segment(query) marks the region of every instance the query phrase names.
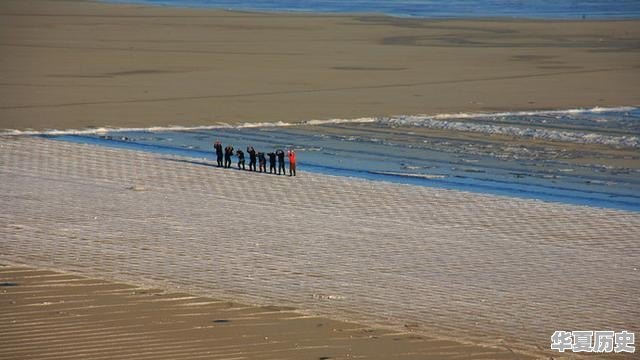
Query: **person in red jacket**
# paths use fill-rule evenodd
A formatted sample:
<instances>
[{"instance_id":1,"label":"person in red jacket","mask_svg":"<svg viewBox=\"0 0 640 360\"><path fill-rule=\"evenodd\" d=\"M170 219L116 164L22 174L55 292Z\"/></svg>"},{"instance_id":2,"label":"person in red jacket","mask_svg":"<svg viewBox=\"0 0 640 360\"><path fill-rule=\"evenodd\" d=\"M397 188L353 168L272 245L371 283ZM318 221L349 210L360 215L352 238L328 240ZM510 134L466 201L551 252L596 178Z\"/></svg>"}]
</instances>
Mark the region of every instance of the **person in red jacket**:
<instances>
[{"instance_id":1,"label":"person in red jacket","mask_svg":"<svg viewBox=\"0 0 640 360\"><path fill-rule=\"evenodd\" d=\"M296 174L296 154L294 150L292 149L291 148L288 152L289 162L290 168L289 166L290 176L295 176Z\"/></svg>"}]
</instances>

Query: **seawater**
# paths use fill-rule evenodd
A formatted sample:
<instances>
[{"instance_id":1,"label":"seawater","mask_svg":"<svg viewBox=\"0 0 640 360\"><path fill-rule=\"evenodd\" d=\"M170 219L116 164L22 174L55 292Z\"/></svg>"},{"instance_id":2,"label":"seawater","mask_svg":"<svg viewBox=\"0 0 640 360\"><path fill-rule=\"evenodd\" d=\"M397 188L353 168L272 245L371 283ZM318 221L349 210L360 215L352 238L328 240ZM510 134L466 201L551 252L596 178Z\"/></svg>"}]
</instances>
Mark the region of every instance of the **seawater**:
<instances>
[{"instance_id":1,"label":"seawater","mask_svg":"<svg viewBox=\"0 0 640 360\"><path fill-rule=\"evenodd\" d=\"M636 161L640 156L640 108L627 108L619 110L605 110L473 115L473 121L469 121L470 115L424 116L324 121L298 125L283 124L279 126L200 128L155 131L139 129L40 134L55 139L183 156L185 160L201 166L213 166L215 159L212 144L217 140L244 151L249 144L266 153L278 149L296 148L298 155L300 175L304 177L304 171L372 180L441 188L599 207L640 211L640 168L571 160L590 156L583 143L623 148L633 155L628 161ZM435 123L455 130L459 124L467 125L467 130L499 134L506 129L516 129L520 140L531 145L519 146L482 139L454 138L430 134L430 127ZM552 148L533 140L564 141L566 149L561 146Z\"/></svg>"},{"instance_id":2,"label":"seawater","mask_svg":"<svg viewBox=\"0 0 640 360\"><path fill-rule=\"evenodd\" d=\"M401 17L436 18L476 18L499 17L553 19L581 19L640 18L640 1L636 0L471 0L354 0L350 1L332 0L299 1L289 0L112 0L109 2L130 3L183 7L212 8L249 11L274 12L299 12L361 14L380 14Z\"/></svg>"}]
</instances>

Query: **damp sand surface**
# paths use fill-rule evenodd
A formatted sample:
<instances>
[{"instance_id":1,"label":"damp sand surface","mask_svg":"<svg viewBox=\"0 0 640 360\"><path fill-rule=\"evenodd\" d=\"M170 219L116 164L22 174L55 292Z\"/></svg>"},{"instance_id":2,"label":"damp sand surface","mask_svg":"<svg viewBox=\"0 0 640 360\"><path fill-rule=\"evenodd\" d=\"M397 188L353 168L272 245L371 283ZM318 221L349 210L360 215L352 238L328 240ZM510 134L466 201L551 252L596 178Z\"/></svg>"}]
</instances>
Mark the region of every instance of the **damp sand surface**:
<instances>
[{"instance_id":1,"label":"damp sand surface","mask_svg":"<svg viewBox=\"0 0 640 360\"><path fill-rule=\"evenodd\" d=\"M640 223L639 213L353 179L303 172L292 178L220 169L205 161L194 162L188 158L42 139L9 137L2 139L0 205L9 211L0 213L1 261L74 272L95 277L258 306L273 305L293 307L305 313L344 319L369 326L411 330L422 335L436 337L453 333L475 343L545 352L549 347L549 338L555 329L607 329L637 331L637 265L640 253L636 240ZM586 307L591 315L576 317Z\"/></svg>"}]
</instances>

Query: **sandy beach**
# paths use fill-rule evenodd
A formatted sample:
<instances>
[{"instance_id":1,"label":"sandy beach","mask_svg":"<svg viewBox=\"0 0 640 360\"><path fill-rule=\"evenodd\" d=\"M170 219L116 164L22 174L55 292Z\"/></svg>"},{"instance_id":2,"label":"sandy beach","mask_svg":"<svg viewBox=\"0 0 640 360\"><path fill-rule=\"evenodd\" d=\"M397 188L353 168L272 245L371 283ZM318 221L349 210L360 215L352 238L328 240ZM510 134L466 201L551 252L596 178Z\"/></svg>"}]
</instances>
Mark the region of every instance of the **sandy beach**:
<instances>
[{"instance_id":1,"label":"sandy beach","mask_svg":"<svg viewBox=\"0 0 640 360\"><path fill-rule=\"evenodd\" d=\"M0 262L22 264L42 269L59 269L97 278L259 306L275 305L295 308L303 313L353 321L370 327L403 330L431 338L454 333L458 339L497 348L549 355L549 335L557 328L611 328L637 331L637 277L638 246L635 240L640 224L638 213L552 203L305 173L295 178L272 176L217 168L202 160L114 149L44 139L1 138L0 167L0 206L11 211L0 213Z\"/></svg>"},{"instance_id":2,"label":"sandy beach","mask_svg":"<svg viewBox=\"0 0 640 360\"><path fill-rule=\"evenodd\" d=\"M22 267L0 266L0 310L2 342L1 359L277 359L421 359L492 359L533 358L512 351L507 348L490 348L428 338L414 333L384 330L319 317L300 314L291 308L274 306L253 307L235 303L125 284L93 279L71 274Z\"/></svg>"},{"instance_id":3,"label":"sandy beach","mask_svg":"<svg viewBox=\"0 0 640 360\"><path fill-rule=\"evenodd\" d=\"M153 8L133 5L111 5L85 1L7 0L0 2L0 129L84 128L91 126L147 126L286 121L405 114L532 109L562 109L578 107L640 105L637 85L640 81L638 43L640 26L637 20L602 21L416 20L371 16L332 16L260 14L194 9Z\"/></svg>"},{"instance_id":4,"label":"sandy beach","mask_svg":"<svg viewBox=\"0 0 640 360\"><path fill-rule=\"evenodd\" d=\"M150 145L137 133L123 140L101 131L88 141L119 141L127 150L26 135L10 136L6 130L53 129L134 128L286 122L415 114L440 114L633 106L640 106L640 20L419 20L370 15L271 14L113 4L81 0L4 0L0 2L0 209L0 354L0 359L130 359L482 359L575 358L549 350L549 339L554 330L629 330L639 334L640 287L638 281L640 213L617 209L327 175L301 167L295 179L213 167L208 148L174 143L170 135ZM475 123L486 128L464 131L441 127L406 127L373 123L366 131L373 140L441 151L448 165L475 172L480 157L511 161L519 167L504 182L518 183L525 167L540 169L532 183L571 188L557 178L579 178L589 201L598 190L612 199L633 195L639 167L637 126L620 111L618 118L588 114L588 121L566 124L560 114L538 119L455 119L451 124ZM300 130L300 136L362 137L364 128L351 123ZM143 146L193 150L190 156L167 152L142 152ZM511 126L523 132L547 132L537 137L491 130ZM212 133L189 134L208 143ZM344 142L361 153L363 142Z\"/></svg>"}]
</instances>

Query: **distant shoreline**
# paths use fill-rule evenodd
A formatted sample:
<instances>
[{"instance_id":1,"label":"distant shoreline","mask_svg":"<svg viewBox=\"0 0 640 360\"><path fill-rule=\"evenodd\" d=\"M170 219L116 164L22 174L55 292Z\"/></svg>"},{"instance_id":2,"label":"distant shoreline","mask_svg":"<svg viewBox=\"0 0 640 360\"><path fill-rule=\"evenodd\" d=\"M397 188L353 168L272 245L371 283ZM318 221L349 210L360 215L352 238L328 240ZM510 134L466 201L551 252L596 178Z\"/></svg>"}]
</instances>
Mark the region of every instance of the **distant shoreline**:
<instances>
[{"instance_id":1,"label":"distant shoreline","mask_svg":"<svg viewBox=\"0 0 640 360\"><path fill-rule=\"evenodd\" d=\"M542 20L424 20L375 16L286 14L280 15L221 11L117 4L92 1L8 0L0 3L0 12L5 13L0 31L6 35L0 43L0 51L7 55L0 70L0 129L85 129L94 127L131 128L257 123L297 123L312 120L391 116L399 114L442 114L633 106L640 104L637 47L640 42L640 20L576 21Z\"/></svg>"},{"instance_id":2,"label":"distant shoreline","mask_svg":"<svg viewBox=\"0 0 640 360\"><path fill-rule=\"evenodd\" d=\"M134 128L130 127L92 127L72 129L60 129L50 128L38 130L32 129L0 129L0 136L29 136L92 135L110 132L122 132L139 131L152 132L208 130L238 128L252 128L261 127L266 128L277 127L325 125L349 123L353 124L378 122L383 118L397 119L405 117L420 118L424 120L440 120L445 121L450 119L460 121L471 120L479 118L497 116L522 116L561 115L589 113L633 111L640 109L640 105L635 106L603 107L568 109L525 110L512 112L449 113L439 114L398 114L385 117L368 117L344 119L314 119L296 122L250 122L234 124L219 123L211 125L191 126L174 125L141 127Z\"/></svg>"},{"instance_id":3,"label":"distant shoreline","mask_svg":"<svg viewBox=\"0 0 640 360\"><path fill-rule=\"evenodd\" d=\"M262 9L235 7L225 7L213 5L207 7L205 4L199 5L172 4L160 3L153 4L137 0L88 0L99 3L133 5L182 9L195 9L221 11L240 13L270 15L294 15L328 17L386 17L411 20L461 20L494 21L591 21L640 20L640 14L628 16L623 15L617 16L611 16L580 14L577 13L571 16L561 16L553 17L532 15L528 16L520 15L496 15L478 16L470 15L466 16L454 15L436 15L426 16L379 12L339 11L320 11L309 9Z\"/></svg>"}]
</instances>

